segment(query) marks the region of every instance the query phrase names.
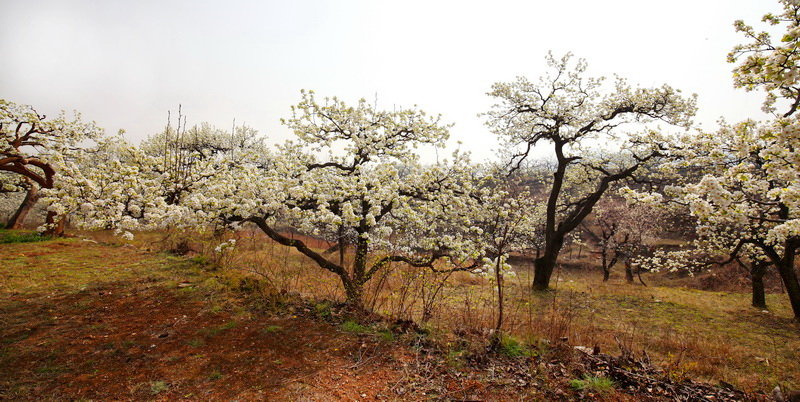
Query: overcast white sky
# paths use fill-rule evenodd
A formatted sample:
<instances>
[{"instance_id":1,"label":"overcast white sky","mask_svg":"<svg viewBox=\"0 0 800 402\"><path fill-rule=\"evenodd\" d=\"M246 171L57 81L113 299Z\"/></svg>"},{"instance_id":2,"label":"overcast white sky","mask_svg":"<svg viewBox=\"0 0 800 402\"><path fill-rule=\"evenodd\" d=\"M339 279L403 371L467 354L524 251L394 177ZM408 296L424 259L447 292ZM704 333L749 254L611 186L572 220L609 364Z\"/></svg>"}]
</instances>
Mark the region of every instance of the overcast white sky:
<instances>
[{"instance_id":1,"label":"overcast white sky","mask_svg":"<svg viewBox=\"0 0 800 402\"><path fill-rule=\"evenodd\" d=\"M73 1L1 0L0 9L0 98L36 106L42 113L76 109L111 133L123 127L135 142L163 128L167 112L181 104L190 124L206 121L227 129L234 118L255 128L277 143L291 136L279 121L299 99L299 89L315 89L320 96L336 95L348 101L378 96L379 105L386 107L418 105L430 113L441 113L446 121L453 122L452 141L458 141L478 159L490 157L497 143L476 114L486 111L493 102L485 95L494 81L510 81L520 74L535 80L544 71L544 57L549 49L558 55L568 51L588 60L591 73L601 75L619 74L634 83L650 86L666 83L699 96L698 123L710 130L720 116L732 121L758 116L762 96L733 89L726 54L741 39L731 25L737 18L756 24L764 13L778 9L777 2L758 0L683 0L661 1L622 0L508 1L431 1Z\"/></svg>"}]
</instances>

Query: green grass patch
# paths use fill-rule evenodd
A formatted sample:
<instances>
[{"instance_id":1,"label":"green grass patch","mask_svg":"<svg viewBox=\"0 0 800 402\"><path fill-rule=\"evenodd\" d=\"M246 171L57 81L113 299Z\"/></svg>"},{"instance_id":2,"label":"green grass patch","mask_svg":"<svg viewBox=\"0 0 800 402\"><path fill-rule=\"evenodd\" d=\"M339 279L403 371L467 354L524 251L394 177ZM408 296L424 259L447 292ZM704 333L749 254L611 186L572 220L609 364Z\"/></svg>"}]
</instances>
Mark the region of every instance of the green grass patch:
<instances>
[{"instance_id":1,"label":"green grass patch","mask_svg":"<svg viewBox=\"0 0 800 402\"><path fill-rule=\"evenodd\" d=\"M352 320L348 320L344 322L340 326L343 331L350 333L361 334L367 332L368 328Z\"/></svg>"},{"instance_id":2,"label":"green grass patch","mask_svg":"<svg viewBox=\"0 0 800 402\"><path fill-rule=\"evenodd\" d=\"M314 309L315 313L318 318L326 319L331 317L332 313L330 303L326 302L323 302L315 304Z\"/></svg>"},{"instance_id":3,"label":"green grass patch","mask_svg":"<svg viewBox=\"0 0 800 402\"><path fill-rule=\"evenodd\" d=\"M5 278L0 283L0 292L6 291L26 295L58 292L69 293L100 289L110 283L135 280L152 282L159 285L176 280L196 282L196 277L202 274L198 268L184 260L169 258L165 256L146 253L132 247L117 247L111 252L109 246L80 240L75 238L61 238L48 241L41 241L25 243L0 243L0 253L3 257L0 266L0 277ZM84 307L77 304L76 311Z\"/></svg>"},{"instance_id":4,"label":"green grass patch","mask_svg":"<svg viewBox=\"0 0 800 402\"><path fill-rule=\"evenodd\" d=\"M206 266L210 264L208 257L204 255L199 255L192 257L189 261L200 266Z\"/></svg>"},{"instance_id":5,"label":"green grass patch","mask_svg":"<svg viewBox=\"0 0 800 402\"><path fill-rule=\"evenodd\" d=\"M465 352L462 348L454 348L449 350L448 350L445 356L445 361L447 365L454 368L459 369L464 368L465 364L464 358Z\"/></svg>"},{"instance_id":6,"label":"green grass patch","mask_svg":"<svg viewBox=\"0 0 800 402\"><path fill-rule=\"evenodd\" d=\"M614 390L615 383L610 378L585 375L580 379L574 379L569 382L570 386L575 390L581 392L609 393Z\"/></svg>"},{"instance_id":7,"label":"green grass patch","mask_svg":"<svg viewBox=\"0 0 800 402\"><path fill-rule=\"evenodd\" d=\"M156 395L167 390L169 388L169 384L164 381L152 381L154 382L150 382L150 392L152 395Z\"/></svg>"},{"instance_id":8,"label":"green grass patch","mask_svg":"<svg viewBox=\"0 0 800 402\"><path fill-rule=\"evenodd\" d=\"M395 335L392 331L388 330L383 330L378 332L378 334L381 340L385 342L393 342L395 339Z\"/></svg>"},{"instance_id":9,"label":"green grass patch","mask_svg":"<svg viewBox=\"0 0 800 402\"><path fill-rule=\"evenodd\" d=\"M502 334L499 341L497 345L497 350L500 354L505 356L514 358L526 356L530 356L530 351L517 339L506 334Z\"/></svg>"},{"instance_id":10,"label":"green grass patch","mask_svg":"<svg viewBox=\"0 0 800 402\"><path fill-rule=\"evenodd\" d=\"M25 232L6 230L2 229L4 230L0 230L0 244L25 243L47 241L53 238L49 236L43 236L36 232Z\"/></svg>"},{"instance_id":11,"label":"green grass patch","mask_svg":"<svg viewBox=\"0 0 800 402\"><path fill-rule=\"evenodd\" d=\"M51 363L48 363L35 369L35 373L46 375L53 375L62 373L67 371L67 368L64 366Z\"/></svg>"},{"instance_id":12,"label":"green grass patch","mask_svg":"<svg viewBox=\"0 0 800 402\"><path fill-rule=\"evenodd\" d=\"M224 332L234 328L238 326L238 322L234 321L231 321L224 324L211 328L202 331L207 335L211 337L218 335Z\"/></svg>"}]
</instances>

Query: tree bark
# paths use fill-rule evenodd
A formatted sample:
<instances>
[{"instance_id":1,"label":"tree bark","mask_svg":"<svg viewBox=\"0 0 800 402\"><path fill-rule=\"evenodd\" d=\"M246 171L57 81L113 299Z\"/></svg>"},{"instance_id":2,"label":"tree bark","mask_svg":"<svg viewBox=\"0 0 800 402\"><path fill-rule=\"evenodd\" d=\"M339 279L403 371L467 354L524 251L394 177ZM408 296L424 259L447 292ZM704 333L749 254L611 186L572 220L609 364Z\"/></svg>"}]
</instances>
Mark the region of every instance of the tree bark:
<instances>
[{"instance_id":1,"label":"tree bark","mask_svg":"<svg viewBox=\"0 0 800 402\"><path fill-rule=\"evenodd\" d=\"M778 266L779 273L781 277L791 304L794 315L796 321L800 321L800 282L798 282L798 278L794 267L793 258L784 258Z\"/></svg>"},{"instance_id":2,"label":"tree bark","mask_svg":"<svg viewBox=\"0 0 800 402\"><path fill-rule=\"evenodd\" d=\"M65 228L66 219L67 218L63 217L56 222L57 216L55 212L49 211L47 214L45 223L47 228L43 234L47 236L62 236Z\"/></svg>"},{"instance_id":3,"label":"tree bark","mask_svg":"<svg viewBox=\"0 0 800 402\"><path fill-rule=\"evenodd\" d=\"M643 280L642 276L641 275L641 264L637 264L636 272L637 276L637 277L642 285L646 287L647 287L647 285Z\"/></svg>"},{"instance_id":4,"label":"tree bark","mask_svg":"<svg viewBox=\"0 0 800 402\"><path fill-rule=\"evenodd\" d=\"M339 258L339 265L344 267L344 262L346 250L347 244L346 246L344 235L345 229L343 225L340 225L338 232L339 232L339 240L338 244Z\"/></svg>"},{"instance_id":5,"label":"tree bark","mask_svg":"<svg viewBox=\"0 0 800 402\"><path fill-rule=\"evenodd\" d=\"M346 302L351 308L358 309L362 309L363 305L363 286L368 280L366 268L367 264L368 242L360 234L355 244L355 253L352 268L351 280L347 281L344 277L342 279L345 286L347 299Z\"/></svg>"},{"instance_id":6,"label":"tree bark","mask_svg":"<svg viewBox=\"0 0 800 402\"><path fill-rule=\"evenodd\" d=\"M346 295L346 304L351 308L355 310L361 310L363 306L362 304L363 294L363 284L358 282L350 281L343 281L345 289Z\"/></svg>"},{"instance_id":7,"label":"tree bark","mask_svg":"<svg viewBox=\"0 0 800 402\"><path fill-rule=\"evenodd\" d=\"M601 264L602 262L603 276L603 282L607 282L609 280L610 274L610 267L608 266L607 257L605 251L603 251L602 254L602 259Z\"/></svg>"},{"instance_id":8,"label":"tree bark","mask_svg":"<svg viewBox=\"0 0 800 402\"><path fill-rule=\"evenodd\" d=\"M552 274L555 264L555 258L545 253L545 255L534 260L534 279L532 285L532 289L535 291L540 291L547 290L549 287L550 278Z\"/></svg>"},{"instance_id":9,"label":"tree bark","mask_svg":"<svg viewBox=\"0 0 800 402\"><path fill-rule=\"evenodd\" d=\"M554 239L547 246L542 255L534 260L534 277L532 285L532 290L537 291L543 291L548 289L551 277L555 267L560 250L563 244L563 237Z\"/></svg>"},{"instance_id":10,"label":"tree bark","mask_svg":"<svg viewBox=\"0 0 800 402\"><path fill-rule=\"evenodd\" d=\"M765 291L763 279L768 265L762 261L754 261L751 265L752 300L752 306L758 308L765 309L767 308L765 296Z\"/></svg>"},{"instance_id":11,"label":"tree bark","mask_svg":"<svg viewBox=\"0 0 800 402\"><path fill-rule=\"evenodd\" d=\"M20 229L29 213L33 208L39 199L38 186L34 184L31 184L24 199L14 214L9 220L6 225L6 228L13 229Z\"/></svg>"},{"instance_id":12,"label":"tree bark","mask_svg":"<svg viewBox=\"0 0 800 402\"><path fill-rule=\"evenodd\" d=\"M625 271L626 281L629 283L633 283L634 279L633 272L630 260L626 258L624 263L625 265Z\"/></svg>"},{"instance_id":13,"label":"tree bark","mask_svg":"<svg viewBox=\"0 0 800 402\"><path fill-rule=\"evenodd\" d=\"M498 317L496 325L496 333L500 333L502 327L504 315L504 303L503 280L503 275L501 271L502 267L501 262L501 258L500 256L497 257L496 272L495 270L497 284L498 288Z\"/></svg>"}]
</instances>

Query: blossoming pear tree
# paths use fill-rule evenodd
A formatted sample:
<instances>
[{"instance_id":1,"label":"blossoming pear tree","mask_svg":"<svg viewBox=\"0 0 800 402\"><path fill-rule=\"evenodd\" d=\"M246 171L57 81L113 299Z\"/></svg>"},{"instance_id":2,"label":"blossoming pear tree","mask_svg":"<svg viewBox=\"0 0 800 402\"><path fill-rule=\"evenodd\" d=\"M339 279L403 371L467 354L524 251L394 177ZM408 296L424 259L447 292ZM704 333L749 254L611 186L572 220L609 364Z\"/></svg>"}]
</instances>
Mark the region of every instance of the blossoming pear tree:
<instances>
[{"instance_id":1,"label":"blossoming pear tree","mask_svg":"<svg viewBox=\"0 0 800 402\"><path fill-rule=\"evenodd\" d=\"M471 223L480 229L477 233L486 255L483 266L477 272L493 277L497 292L498 315L495 327L496 335L494 341L499 343L504 319L504 282L506 275L516 275L508 261L511 253L527 254L538 246L544 221L544 205L531 195L528 188L509 178L502 172L502 167L496 166L491 169L489 175L481 180L482 190L480 194L480 207L471 213Z\"/></svg>"},{"instance_id":2,"label":"blossoming pear tree","mask_svg":"<svg viewBox=\"0 0 800 402\"><path fill-rule=\"evenodd\" d=\"M363 100L352 106L336 98L317 99L314 92L303 91L300 103L292 107L292 116L283 122L295 133L297 140L281 146L267 165L249 161L218 169L216 174L201 183L202 188L192 194L187 203L203 220L218 220L234 225L251 222L274 241L295 249L341 279L349 305L361 306L363 286L380 270L395 262L436 270L471 270L482 264L481 249L475 238L469 212L476 209L471 165L465 155L456 153L451 160L429 166L422 165L413 149L421 145L441 146L448 137L448 126L441 123L439 118L414 108L383 111ZM281 230L290 227L310 236L352 243L354 254L351 264L312 248L301 239L291 237Z\"/></svg>"},{"instance_id":3,"label":"blossoming pear tree","mask_svg":"<svg viewBox=\"0 0 800 402\"><path fill-rule=\"evenodd\" d=\"M777 268L787 293L796 319L800 321L800 285L794 263L800 246L800 123L795 113L800 103L797 57L800 3L790 0L781 0L782 11L779 15L767 14L762 20L772 25L785 27L785 33L779 43L773 43L770 33L760 32L740 21L735 22L735 28L749 39L750 43L736 46L729 56L729 62L738 63L734 71L734 84L748 90L765 89L764 110L777 116L769 122L744 121L733 125L725 124L716 132L686 137L676 153L680 165L672 171L682 168L702 169L700 178L665 190L666 194L687 204L698 221L697 231L703 246L727 256L730 261L744 258L750 261L754 284L753 304L763 305L763 288L757 290L764 268L764 262L768 262ZM777 111L784 102L788 105L782 114Z\"/></svg>"},{"instance_id":4,"label":"blossoming pear tree","mask_svg":"<svg viewBox=\"0 0 800 402\"><path fill-rule=\"evenodd\" d=\"M796 318L800 319L800 286L795 268L795 259L800 246L800 157L797 150L800 145L800 123L794 116L763 123L750 121L724 126L715 133L702 133L686 138L680 152L679 163L685 167L703 167L704 173L700 179L666 189L665 193L672 199L687 205L698 221L697 231L700 242L695 244L695 248L711 255L715 253L725 256L727 261L746 259L750 264L756 283L763 277L764 261L774 265L781 277ZM754 293L754 304L763 305L759 295ZM754 282L755 293L763 293L757 287ZM680 261L672 256L671 260Z\"/></svg>"},{"instance_id":5,"label":"blossoming pear tree","mask_svg":"<svg viewBox=\"0 0 800 402\"><path fill-rule=\"evenodd\" d=\"M185 208L167 203L168 194L164 192L166 176L154 168L161 166L159 158L146 154L141 148L128 143L119 135L100 139L95 146L69 160L61 161L62 178L53 188L45 190L43 200L49 205L49 209L55 211L62 216L70 216L72 225L85 229L112 229L130 239L134 231L161 229L173 225L186 225L190 216Z\"/></svg>"},{"instance_id":6,"label":"blossoming pear tree","mask_svg":"<svg viewBox=\"0 0 800 402\"><path fill-rule=\"evenodd\" d=\"M22 176L28 182L29 196L22 207L29 210L39 196L37 189L52 189L58 173L58 161L66 160L80 153L84 141L98 138L102 133L93 122L83 122L78 112L70 119L63 112L54 119L48 119L30 106L17 104L0 98L0 171L10 172ZM51 234L61 234L63 228L55 210L49 210L46 219L46 233ZM16 227L28 212L24 209L12 225Z\"/></svg>"},{"instance_id":7,"label":"blossoming pear tree","mask_svg":"<svg viewBox=\"0 0 800 402\"><path fill-rule=\"evenodd\" d=\"M734 70L734 84L747 90L762 89L766 92L764 110L777 116L773 121L759 122L748 120L735 124L725 124L716 132L687 136L676 150L677 162L665 165L665 169L675 172L681 169L699 170L699 177L665 189L668 199L686 204L698 221L697 232L699 237L693 249L684 253L718 254L728 261L748 261L753 281L753 305L765 307L762 278L768 264L776 267L786 290L796 319L800 321L800 285L794 263L800 246L800 134L800 125L796 113L800 101L797 56L800 2L781 0L782 11L779 15L768 14L762 19L771 25L784 27L786 31L779 43L774 43L769 32L760 32L741 21L735 22L735 28L749 39L750 43L736 46L729 55L729 61L737 64ZM682 260L674 255L663 256L655 265ZM785 104L783 113L777 110Z\"/></svg>"},{"instance_id":8,"label":"blossoming pear tree","mask_svg":"<svg viewBox=\"0 0 800 402\"><path fill-rule=\"evenodd\" d=\"M184 121L179 113L177 128L168 124L164 131L147 138L140 146L129 144L121 135L104 138L98 141L96 146L62 163L63 178L54 188L44 192L51 209L71 216L73 225L86 229L112 229L130 239L135 231L190 227L203 230L208 222L195 220L196 215L180 201L196 189L196 184L213 175L220 169L248 158L259 164L269 156L262 139L256 131L244 125L236 127L229 133L205 123L185 130Z\"/></svg>"},{"instance_id":9,"label":"blossoming pear tree","mask_svg":"<svg viewBox=\"0 0 800 402\"><path fill-rule=\"evenodd\" d=\"M254 129L245 125L233 126L230 132L218 128L206 122L187 128L186 119L179 106L177 119L174 125L170 117L164 130L147 138L141 145L142 152L150 157L149 164L154 172L162 176L161 181L163 187L160 192L164 194L167 203L171 205L178 204L184 194L191 193L193 185L199 181L201 176L208 173L208 168L221 160L232 162L244 152L253 157L268 158L269 153L264 142L264 138Z\"/></svg>"},{"instance_id":10,"label":"blossoming pear tree","mask_svg":"<svg viewBox=\"0 0 800 402\"><path fill-rule=\"evenodd\" d=\"M742 33L749 42L735 46L728 55L728 62L737 64L733 72L734 86L750 91L760 89L766 92L763 110L769 113L776 113L779 106L775 104L779 99L788 103L788 107L782 113L782 117L790 117L800 106L800 71L798 71L800 35L800 2L793 0L780 0L782 9L778 14L768 13L761 19L768 24L783 29L783 35L776 41L768 31L759 31L739 19L734 24L736 31Z\"/></svg>"},{"instance_id":11,"label":"blossoming pear tree","mask_svg":"<svg viewBox=\"0 0 800 402\"><path fill-rule=\"evenodd\" d=\"M618 197L606 197L598 203L594 209L594 218L592 224L582 223L583 230L595 244L597 248L597 252L600 256L604 282L609 280L611 268L619 261L624 262L626 282L630 283L634 282L633 262L640 256L648 253L650 247L662 232L667 224L666 215L660 207L642 203L630 205Z\"/></svg>"},{"instance_id":12,"label":"blossoming pear tree","mask_svg":"<svg viewBox=\"0 0 800 402\"><path fill-rule=\"evenodd\" d=\"M651 130L644 135L625 135L632 130L643 131L647 123L658 121L679 127L687 127L695 110L695 100L666 85L656 88L635 88L623 80L618 78L610 90L604 87L602 78L585 77L586 63L582 59L573 64L570 53L559 59L551 55L546 58L550 71L535 83L521 77L512 82L494 84L489 95L499 101L488 114L490 129L502 138L507 146L517 150L511 157L509 164L513 170L532 155L536 146L548 145L555 160L552 176L548 181L544 231L545 245L542 255L535 260L535 274L533 284L535 290L547 289L560 252L568 235L586 218L611 185L634 177L641 166L661 158L667 138ZM591 147L610 143L616 145L627 158L609 158L587 152ZM576 178L575 185L569 184L567 178L571 176Z\"/></svg>"}]
</instances>

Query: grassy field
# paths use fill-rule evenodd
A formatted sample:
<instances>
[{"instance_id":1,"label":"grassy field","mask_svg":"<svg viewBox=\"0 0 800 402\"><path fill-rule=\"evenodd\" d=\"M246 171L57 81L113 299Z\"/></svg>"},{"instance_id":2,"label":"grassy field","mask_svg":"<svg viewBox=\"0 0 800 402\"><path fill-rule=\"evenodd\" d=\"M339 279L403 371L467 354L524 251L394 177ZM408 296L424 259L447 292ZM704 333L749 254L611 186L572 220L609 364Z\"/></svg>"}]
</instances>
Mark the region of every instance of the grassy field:
<instances>
[{"instance_id":1,"label":"grassy field","mask_svg":"<svg viewBox=\"0 0 800 402\"><path fill-rule=\"evenodd\" d=\"M533 295L529 290L531 266L524 263L516 267L518 276L506 280L506 316L503 329L535 349L543 338L554 343L566 337L571 345L598 346L603 350L619 354L624 348L639 354L644 352L676 379L693 378L715 383L729 383L746 390L769 391L779 384L795 389L800 388L800 324L794 321L787 297L782 293L767 294L768 311L750 307L750 293L707 291L686 287L691 278L676 279L664 273L642 274L647 286L626 283L619 268L614 272L610 281L602 282L599 268L585 268L593 263L590 258L565 253L564 267L556 272L552 291ZM342 299L343 294L337 278L320 270L306 258L287 248L274 245L256 233L240 237L240 247L225 263L230 267L249 267L266 274L287 291L296 291L310 298ZM485 337L487 328L492 328L496 319L496 288L490 280L467 273L457 273L447 278L435 301L427 324L443 332L474 333ZM430 300L443 276L395 266L385 277L376 278L366 293L368 305L381 314L392 318L422 321L425 302Z\"/></svg>"},{"instance_id":2,"label":"grassy field","mask_svg":"<svg viewBox=\"0 0 800 402\"><path fill-rule=\"evenodd\" d=\"M688 377L713 382L723 381L745 389L769 390L777 384L787 385L795 389L800 387L800 326L794 321L787 298L782 294L770 294L768 298L769 312L750 307L750 293L711 292L681 287L630 285L620 280L603 283L595 276L587 277L584 273L567 273L559 286L564 304L577 303L580 309L570 329L570 337L577 343L592 346L596 344L618 351L620 344L635 351L646 351L655 361L678 377Z\"/></svg>"},{"instance_id":3,"label":"grassy field","mask_svg":"<svg viewBox=\"0 0 800 402\"><path fill-rule=\"evenodd\" d=\"M594 347L615 354L625 351L647 356L676 380L687 378L718 384L727 383L748 391L769 391L778 384L794 389L800 388L800 326L794 320L785 294L768 294L768 311L752 308L749 293L712 292L683 287L630 285L619 277L603 284L599 272L589 274L584 271L561 272L554 291L541 294L531 294L529 287L530 276L524 271L506 285L506 316L503 329L534 349L545 339L552 343L566 339L570 344ZM474 278L459 276L447 285L441 309L434 319L444 328L471 329L490 328L496 319L496 298L489 283L482 283Z\"/></svg>"},{"instance_id":4,"label":"grassy field","mask_svg":"<svg viewBox=\"0 0 800 402\"><path fill-rule=\"evenodd\" d=\"M384 385L408 376L408 362L420 360L412 348L393 346L391 332L349 321L338 323L317 320L330 314L323 299L334 300L342 296L337 281L288 249L261 241L243 242L237 255L178 257L148 249L148 240L138 239L135 244L100 242L78 238L52 240L23 237L3 243L9 232L0 232L0 399L157 399L296 398L331 396L341 399L391 399L399 396ZM783 294L768 294L769 312L749 307L749 294L705 291L665 285L668 281L645 276L662 286L630 285L617 278L602 284L598 274L577 270L559 270L555 291L532 295L527 288L529 279L523 266L518 276L508 281L505 331L519 342L519 355L542 353L551 345L565 339L572 345L597 346L608 352L646 353L672 377L729 383L749 391L770 391L776 384L800 389L800 328L793 320ZM447 278L423 325L446 351L443 360L452 367L463 367L461 337L484 342L496 316L493 285L486 279L463 273ZM442 277L395 267L366 291L368 305L389 318L421 321L423 308ZM305 297L312 307L275 314L260 286ZM451 373L454 383L463 384L460 374ZM215 270L218 263L230 268Z\"/></svg>"},{"instance_id":5,"label":"grassy field","mask_svg":"<svg viewBox=\"0 0 800 402\"><path fill-rule=\"evenodd\" d=\"M346 400L379 398L389 380L398 377L396 363L403 356L376 337L363 337L333 325L289 311L275 315L243 299L246 294L232 290L238 285L188 259L147 252L128 246L115 246L77 239L63 239L32 242L0 244L0 385L0 400L162 400L191 399L195 400L264 399L289 400L331 398Z\"/></svg>"},{"instance_id":6,"label":"grassy field","mask_svg":"<svg viewBox=\"0 0 800 402\"><path fill-rule=\"evenodd\" d=\"M610 282L602 282L599 268L585 269L592 261L565 253L565 266L581 268L559 269L553 284L554 291L536 295L530 292L530 264L517 265L517 276L506 280L506 316L503 329L534 349L542 338L554 343L565 337L571 345L597 346L606 351L619 354L624 349L639 354L645 353L676 379L692 378L715 383L729 383L746 390L769 391L778 384L795 389L800 388L800 325L794 321L788 300L783 292L767 294L768 311L750 307L750 293L706 291L683 286L690 282L690 278L675 279L663 273L642 274L649 286L625 283L621 270L615 271ZM443 332L474 333L484 338L496 319L496 288L490 280L466 273L458 273L448 277L439 293L435 293L436 286L444 277L396 266L384 277L376 278L367 292L367 304L377 312L392 318L422 321L425 302L437 295L426 324ZM342 299L343 293L336 278L314 266L312 262L285 247L276 246L257 234L240 237L241 248L225 262L231 267L250 267L269 277L286 291L296 291L310 298Z\"/></svg>"}]
</instances>

